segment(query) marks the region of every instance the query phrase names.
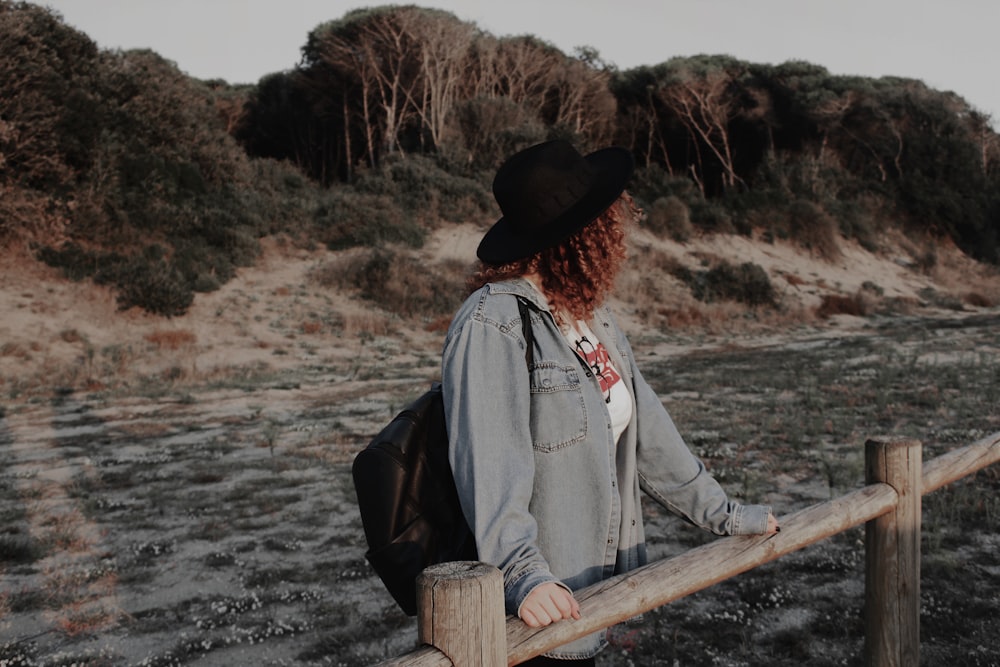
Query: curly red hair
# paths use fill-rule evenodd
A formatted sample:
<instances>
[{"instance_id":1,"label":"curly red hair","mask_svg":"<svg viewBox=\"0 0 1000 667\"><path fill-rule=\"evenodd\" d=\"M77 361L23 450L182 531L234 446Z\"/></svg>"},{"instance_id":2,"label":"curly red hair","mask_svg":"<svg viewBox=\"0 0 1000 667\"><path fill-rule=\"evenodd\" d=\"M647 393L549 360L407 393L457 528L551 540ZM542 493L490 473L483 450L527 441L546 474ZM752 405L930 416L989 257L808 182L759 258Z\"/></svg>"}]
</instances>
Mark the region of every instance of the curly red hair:
<instances>
[{"instance_id":1,"label":"curly red hair","mask_svg":"<svg viewBox=\"0 0 1000 667\"><path fill-rule=\"evenodd\" d=\"M543 250L527 258L497 265L481 262L467 283L472 291L490 282L497 282L531 274L538 277L551 309L558 322L566 319L567 314L571 320L590 320L593 310L602 304L612 289L620 268L626 257L625 241L628 224L638 219L641 212L630 195L624 191L619 199L593 221L558 245Z\"/></svg>"}]
</instances>

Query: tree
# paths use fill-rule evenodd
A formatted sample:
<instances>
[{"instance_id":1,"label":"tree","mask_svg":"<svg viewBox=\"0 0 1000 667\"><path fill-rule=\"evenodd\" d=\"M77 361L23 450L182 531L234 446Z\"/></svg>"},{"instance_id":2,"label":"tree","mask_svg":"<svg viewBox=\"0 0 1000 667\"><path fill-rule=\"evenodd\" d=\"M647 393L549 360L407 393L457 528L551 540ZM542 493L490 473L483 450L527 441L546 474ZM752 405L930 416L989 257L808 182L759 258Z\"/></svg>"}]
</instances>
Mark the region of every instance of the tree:
<instances>
[{"instance_id":1,"label":"tree","mask_svg":"<svg viewBox=\"0 0 1000 667\"><path fill-rule=\"evenodd\" d=\"M468 94L469 51L476 37L474 25L460 21L450 13L410 6L351 11L341 19L320 25L310 33L303 51L303 60L296 72L297 80L309 102L306 106L329 129L323 136L333 138L332 125L340 127L338 149L331 145L342 165L339 171L349 179L353 162L360 155L372 167L378 167L384 156L413 150L431 151L440 149L452 125L452 116L461 97Z\"/></svg>"},{"instance_id":2,"label":"tree","mask_svg":"<svg viewBox=\"0 0 1000 667\"><path fill-rule=\"evenodd\" d=\"M420 98L413 101L416 111L429 135L434 148L440 148L446 141L451 119L461 95L467 94L468 83L466 74L470 66L470 50L475 34L475 25L459 21L453 14L436 10L418 10L410 27L416 40L422 45L420 50L422 79L423 83Z\"/></svg>"},{"instance_id":3,"label":"tree","mask_svg":"<svg viewBox=\"0 0 1000 667\"><path fill-rule=\"evenodd\" d=\"M729 58L698 58L667 64L671 74L659 92L660 98L676 115L691 134L696 146L707 148L722 168L723 189L732 189L743 180L736 172L730 135L729 126L740 110L734 90L735 84L744 70L742 65ZM692 174L703 187L704 166L699 148L697 152L699 159L698 169L692 164Z\"/></svg>"},{"instance_id":4,"label":"tree","mask_svg":"<svg viewBox=\"0 0 1000 667\"><path fill-rule=\"evenodd\" d=\"M639 163L647 167L659 163L672 177L673 171L668 144L667 122L664 116L665 107L659 97L658 92L660 86L656 72L652 67L642 66L617 74L610 84L616 98L618 110L617 127L619 143L631 147Z\"/></svg>"},{"instance_id":5,"label":"tree","mask_svg":"<svg viewBox=\"0 0 1000 667\"><path fill-rule=\"evenodd\" d=\"M595 67L600 61L595 52L582 51L579 58L565 60L561 67L555 70L556 76L547 92L548 104L552 106L551 124L566 129L573 138L583 139L592 147L606 145L613 133L617 107L615 99L609 90L610 74L608 69Z\"/></svg>"},{"instance_id":6,"label":"tree","mask_svg":"<svg viewBox=\"0 0 1000 667\"><path fill-rule=\"evenodd\" d=\"M969 109L965 114L970 132L979 146L980 166L984 176L989 176L995 172L997 167L1000 163L1000 136L992 128L992 120L990 116L975 110Z\"/></svg>"},{"instance_id":7,"label":"tree","mask_svg":"<svg viewBox=\"0 0 1000 667\"><path fill-rule=\"evenodd\" d=\"M360 99L360 112L354 115L363 123L369 163L377 166L383 153L403 152L402 132L409 120L416 112L413 102L419 95L422 83L421 72L421 46L412 29L416 7L391 7L351 11L342 20L324 24L312 32L304 49L303 68L308 69L315 66L332 71L342 81L350 81L348 88L353 89ZM381 111L377 118L373 112L375 107Z\"/></svg>"},{"instance_id":8,"label":"tree","mask_svg":"<svg viewBox=\"0 0 1000 667\"><path fill-rule=\"evenodd\" d=\"M0 244L63 238L69 225L71 204L69 194L74 187L77 171L87 168L92 145L96 139L93 117L95 102L88 85L98 56L97 47L86 35L62 24L57 14L35 5L2 1L0 5Z\"/></svg>"},{"instance_id":9,"label":"tree","mask_svg":"<svg viewBox=\"0 0 1000 667\"><path fill-rule=\"evenodd\" d=\"M337 97L344 97L343 91L336 96L319 96L311 94L311 79L296 71L270 74L261 79L248 97L241 117L233 133L251 155L291 161L326 186L336 178L343 176L339 171L342 166L351 164L341 152L332 147L339 146L340 128L347 127L339 119ZM348 151L351 143L346 142Z\"/></svg>"},{"instance_id":10,"label":"tree","mask_svg":"<svg viewBox=\"0 0 1000 667\"><path fill-rule=\"evenodd\" d=\"M570 58L552 45L530 35L498 39L483 36L476 48L476 61L471 70L477 75L474 90L477 95L490 98L504 97L534 114L541 122L579 142L592 146L602 145L613 135L616 101L609 88L611 72L599 64L592 51L581 51L581 58Z\"/></svg>"}]
</instances>

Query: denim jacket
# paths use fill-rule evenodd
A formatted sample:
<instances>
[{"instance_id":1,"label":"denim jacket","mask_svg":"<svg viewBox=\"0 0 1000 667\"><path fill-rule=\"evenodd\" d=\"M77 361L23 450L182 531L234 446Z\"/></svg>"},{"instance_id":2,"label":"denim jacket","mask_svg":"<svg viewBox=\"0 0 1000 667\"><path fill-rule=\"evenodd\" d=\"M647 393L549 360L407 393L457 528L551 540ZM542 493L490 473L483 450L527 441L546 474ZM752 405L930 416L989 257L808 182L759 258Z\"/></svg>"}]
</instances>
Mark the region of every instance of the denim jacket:
<instances>
[{"instance_id":1,"label":"denim jacket","mask_svg":"<svg viewBox=\"0 0 1000 667\"><path fill-rule=\"evenodd\" d=\"M598 379L581 364L536 291L523 279L486 285L468 297L455 316L444 341L442 376L446 420L451 446L449 454L463 511L475 536L480 560L497 566L503 574L506 612L514 615L532 589L549 581L576 590L647 563L639 491L644 491L665 508L718 535L759 534L765 532L769 507L732 502L686 445L659 398L641 376L627 340L606 308L597 309L591 325L633 396L633 417L618 442L613 442L612 427ZM564 645L546 655L567 659L592 657L606 644L604 631ZM530 372L525 362L525 345L516 296L529 300L534 350Z\"/></svg>"}]
</instances>

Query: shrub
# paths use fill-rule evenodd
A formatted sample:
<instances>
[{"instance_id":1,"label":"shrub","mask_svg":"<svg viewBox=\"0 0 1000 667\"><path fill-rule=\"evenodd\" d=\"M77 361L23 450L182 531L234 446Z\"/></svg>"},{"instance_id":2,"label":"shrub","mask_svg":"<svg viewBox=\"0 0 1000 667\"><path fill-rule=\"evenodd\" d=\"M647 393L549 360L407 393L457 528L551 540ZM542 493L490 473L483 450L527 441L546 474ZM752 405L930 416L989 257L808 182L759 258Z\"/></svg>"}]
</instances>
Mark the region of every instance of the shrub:
<instances>
[{"instance_id":1,"label":"shrub","mask_svg":"<svg viewBox=\"0 0 1000 667\"><path fill-rule=\"evenodd\" d=\"M867 292L877 297L881 297L884 296L884 290L882 287L871 281L864 281L860 288L862 292Z\"/></svg>"},{"instance_id":2,"label":"shrub","mask_svg":"<svg viewBox=\"0 0 1000 667\"><path fill-rule=\"evenodd\" d=\"M38 250L36 255L39 260L54 268L59 269L65 277L74 281L80 281L94 275L100 265L100 258L98 254L84 249L77 243L71 241L65 243L57 249L50 246L43 246Z\"/></svg>"},{"instance_id":3,"label":"shrub","mask_svg":"<svg viewBox=\"0 0 1000 667\"><path fill-rule=\"evenodd\" d=\"M32 563L45 556L44 550L41 544L27 535L18 533L0 535L0 563L15 564L23 564Z\"/></svg>"},{"instance_id":4,"label":"shrub","mask_svg":"<svg viewBox=\"0 0 1000 667\"><path fill-rule=\"evenodd\" d=\"M953 295L939 292L931 287L926 287L921 289L918 293L919 298L934 307L957 311L963 310L963 305L961 299Z\"/></svg>"},{"instance_id":5,"label":"shrub","mask_svg":"<svg viewBox=\"0 0 1000 667\"><path fill-rule=\"evenodd\" d=\"M228 252L218 252L216 247L203 243L199 243L200 239L176 241L175 249L169 261L190 285L193 291L202 292L213 291L233 277L236 271L235 261L239 258ZM255 256L256 240L253 239L254 251L247 250L248 254L253 252Z\"/></svg>"},{"instance_id":6,"label":"shrub","mask_svg":"<svg viewBox=\"0 0 1000 667\"><path fill-rule=\"evenodd\" d=\"M451 313L457 308L464 296L464 280L467 267L456 262L431 267L410 257L399 255L390 251L376 251L364 265L358 275L355 282L360 289L363 297L377 303L388 311L407 317L418 315L425 318Z\"/></svg>"},{"instance_id":7,"label":"shrub","mask_svg":"<svg viewBox=\"0 0 1000 667\"><path fill-rule=\"evenodd\" d=\"M335 188L330 190L323 203L315 212L314 221L317 227L317 238L330 248L335 250L358 246L376 247L389 243L399 243L418 248L424 243L426 230L419 225L413 217L406 215L391 197L383 194L371 194L359 193L347 188Z\"/></svg>"},{"instance_id":8,"label":"shrub","mask_svg":"<svg viewBox=\"0 0 1000 667\"><path fill-rule=\"evenodd\" d=\"M776 302L776 293L765 270L757 264L748 262L736 266L724 261L705 271L694 271L684 268L676 270L674 275L689 286L696 299L709 303L722 300L739 302L753 307L760 306L773 306Z\"/></svg>"},{"instance_id":9,"label":"shrub","mask_svg":"<svg viewBox=\"0 0 1000 667\"><path fill-rule=\"evenodd\" d=\"M506 97L483 97L479 96L456 104L453 122L455 126L454 139L444 142L440 149L450 167L463 171L492 171L508 156L521 149L543 141L547 138L546 127L532 110Z\"/></svg>"},{"instance_id":10,"label":"shrub","mask_svg":"<svg viewBox=\"0 0 1000 667\"><path fill-rule=\"evenodd\" d=\"M839 227L837 221L816 203L803 199L796 199L788 207L785 213L788 234L791 239L826 260L836 259L841 253L837 241Z\"/></svg>"},{"instance_id":11,"label":"shrub","mask_svg":"<svg viewBox=\"0 0 1000 667\"><path fill-rule=\"evenodd\" d=\"M109 285L116 288L119 308L123 310L133 307L138 307L152 313L171 317L184 314L193 301L193 292L199 276L186 277L181 269L167 257L166 250L158 244L149 245L134 257L127 257L115 252L90 251L73 242L67 242L57 249L46 245L37 251L38 258L51 266L60 269L66 277L77 281L89 278L102 285Z\"/></svg>"},{"instance_id":12,"label":"shrub","mask_svg":"<svg viewBox=\"0 0 1000 667\"><path fill-rule=\"evenodd\" d=\"M465 279L470 268L461 262L453 261L430 265L402 252L387 248L379 248L339 259L320 269L314 277L324 287L357 290L361 297L377 304L387 311L403 317L418 316L430 322L451 315L465 296Z\"/></svg>"},{"instance_id":13,"label":"shrub","mask_svg":"<svg viewBox=\"0 0 1000 667\"><path fill-rule=\"evenodd\" d=\"M695 226L710 233L731 234L736 231L731 213L724 203L714 200L700 200L693 203L690 208L691 219Z\"/></svg>"},{"instance_id":14,"label":"shrub","mask_svg":"<svg viewBox=\"0 0 1000 667\"><path fill-rule=\"evenodd\" d=\"M147 261L141 258L127 263L119 269L115 282L119 290L117 300L119 308L123 310L133 307L140 307L152 313L169 317L183 315L193 302L194 294L191 284L185 280L176 267L164 260Z\"/></svg>"},{"instance_id":15,"label":"shrub","mask_svg":"<svg viewBox=\"0 0 1000 667\"><path fill-rule=\"evenodd\" d=\"M4 41L7 68L0 65L0 113L17 143L0 172L0 240L52 243L51 238L69 238L69 245L37 248L39 258L75 280L91 278L128 291L121 303L174 312L191 298L180 294L186 290L213 290L256 259L259 236L284 227L299 230L309 208L300 175L289 167L266 161L251 161L228 133L218 114L219 95L228 95L189 77L151 51L102 52L85 35L63 25L57 14L21 3L0 11L5 30L19 39ZM143 257L135 252L154 241L164 247L161 263L139 270ZM142 275L140 283L161 292L146 299L124 274Z\"/></svg>"},{"instance_id":16,"label":"shrub","mask_svg":"<svg viewBox=\"0 0 1000 667\"><path fill-rule=\"evenodd\" d=\"M413 155L403 158L387 159L381 168L360 171L355 186L360 194L384 195L390 198L411 217L429 226L433 226L440 220L459 222L478 218L492 208L492 199L486 187L476 180L450 173L439 166L433 158L419 155Z\"/></svg>"},{"instance_id":17,"label":"shrub","mask_svg":"<svg viewBox=\"0 0 1000 667\"><path fill-rule=\"evenodd\" d=\"M674 176L657 164L637 168L630 182L629 190L637 200L644 202L653 202L662 197L677 196L690 207L693 202L701 198L690 178Z\"/></svg>"},{"instance_id":18,"label":"shrub","mask_svg":"<svg viewBox=\"0 0 1000 667\"><path fill-rule=\"evenodd\" d=\"M688 207L680 198L674 195L666 197L661 197L656 200L646 213L642 225L659 236L667 235L675 241L683 243L689 240L695 232L691 222Z\"/></svg>"},{"instance_id":19,"label":"shrub","mask_svg":"<svg viewBox=\"0 0 1000 667\"><path fill-rule=\"evenodd\" d=\"M823 296L821 302L816 311L816 315L822 319L827 319L832 316L837 315L846 315L862 317L868 315L868 308L866 303L860 294L846 295L829 294Z\"/></svg>"},{"instance_id":20,"label":"shrub","mask_svg":"<svg viewBox=\"0 0 1000 667\"><path fill-rule=\"evenodd\" d=\"M987 308L992 308L997 305L994 300L980 293L974 292L969 292L964 297L964 302L974 307Z\"/></svg>"},{"instance_id":21,"label":"shrub","mask_svg":"<svg viewBox=\"0 0 1000 667\"><path fill-rule=\"evenodd\" d=\"M768 234L796 242L830 260L840 255L836 243L838 234L855 239L869 251L876 251L879 222L886 218L884 197L873 192L867 192L860 181L848 172L831 157L819 159L805 155L778 155L764 161L753 176L750 190L729 198L729 205L740 219L749 219Z\"/></svg>"},{"instance_id":22,"label":"shrub","mask_svg":"<svg viewBox=\"0 0 1000 667\"><path fill-rule=\"evenodd\" d=\"M874 253L879 250L878 241L878 231L880 220L885 220L886 214L882 209L881 200L873 196L862 196L852 200L835 200L824 205L828 212L838 221L840 233L846 238L856 240L864 249Z\"/></svg>"}]
</instances>

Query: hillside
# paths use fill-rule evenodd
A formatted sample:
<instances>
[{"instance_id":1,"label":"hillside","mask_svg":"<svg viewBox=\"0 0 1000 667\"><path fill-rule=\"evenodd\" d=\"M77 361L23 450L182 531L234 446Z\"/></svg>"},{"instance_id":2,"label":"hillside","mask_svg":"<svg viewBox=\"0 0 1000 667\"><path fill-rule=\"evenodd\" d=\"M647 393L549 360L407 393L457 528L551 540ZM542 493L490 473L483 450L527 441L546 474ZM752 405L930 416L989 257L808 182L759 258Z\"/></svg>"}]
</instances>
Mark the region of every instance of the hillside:
<instances>
[{"instance_id":1,"label":"hillside","mask_svg":"<svg viewBox=\"0 0 1000 667\"><path fill-rule=\"evenodd\" d=\"M263 240L264 251L256 265L239 269L235 277L212 293L198 294L186 315L167 319L133 308L121 312L110 287L66 280L57 271L29 259L4 263L0 271L0 341L0 389L10 397L48 393L57 388L82 390L125 389L162 383L172 386L205 382L250 372L281 372L303 367L349 364L350 360L390 347L395 355L382 372L389 377L416 363L433 375L446 316L403 318L323 279L324 274L344 274L358 250L303 249L279 238ZM878 256L845 240L836 260L822 260L793 245L782 242L769 243L734 235L703 235L681 245L638 229L632 238L631 260L618 286L615 308L631 335L651 350L664 346L755 344L763 338L812 331L831 335L868 324L871 318L975 310L1000 303L1000 274L995 267L979 264L949 245L938 246L933 267L920 268L925 251L899 236ZM689 289L661 268L678 262L692 269L718 262L757 264L766 271L777 295L775 307L750 308L731 301L704 303L693 298ZM471 256L483 230L471 225L442 227L421 249L404 251L430 266L452 271ZM823 307L835 315L824 319Z\"/></svg>"},{"instance_id":2,"label":"hillside","mask_svg":"<svg viewBox=\"0 0 1000 667\"><path fill-rule=\"evenodd\" d=\"M394 262L448 225L485 224L495 215L489 184L500 161L517 150L546 139L569 139L584 152L613 144L631 149L638 167L628 189L649 214L646 227L660 236L686 242L706 232L790 241L836 263L842 238L883 255L897 251L884 237L905 234L931 250L901 249L925 273L937 266L935 245L952 244L981 262L1000 264L1000 137L967 101L913 79L838 76L811 62L750 63L719 55L697 55L619 71L583 54L572 57L531 36L496 37L443 11L398 6L352 11L305 34L301 64L246 87L193 79L150 50L106 51L45 7L0 0L0 254L20 250L74 278L113 288L117 303L169 317L185 314L197 296L212 293L258 259L261 240L286 235L297 245L359 250L348 278L326 274L327 285L383 294ZM735 257L727 263L681 264L657 251L650 257L701 301L725 299L768 305L787 292L780 279L775 293L760 264ZM452 283L460 283L460 267L450 266L445 287L426 288L415 304L402 289L387 309L407 315L434 310L434 320L453 310ZM645 284L640 291L654 307L638 309L651 325L693 313L663 311L663 285ZM862 304L841 302L835 309L863 310ZM440 273L412 283L437 285Z\"/></svg>"}]
</instances>

